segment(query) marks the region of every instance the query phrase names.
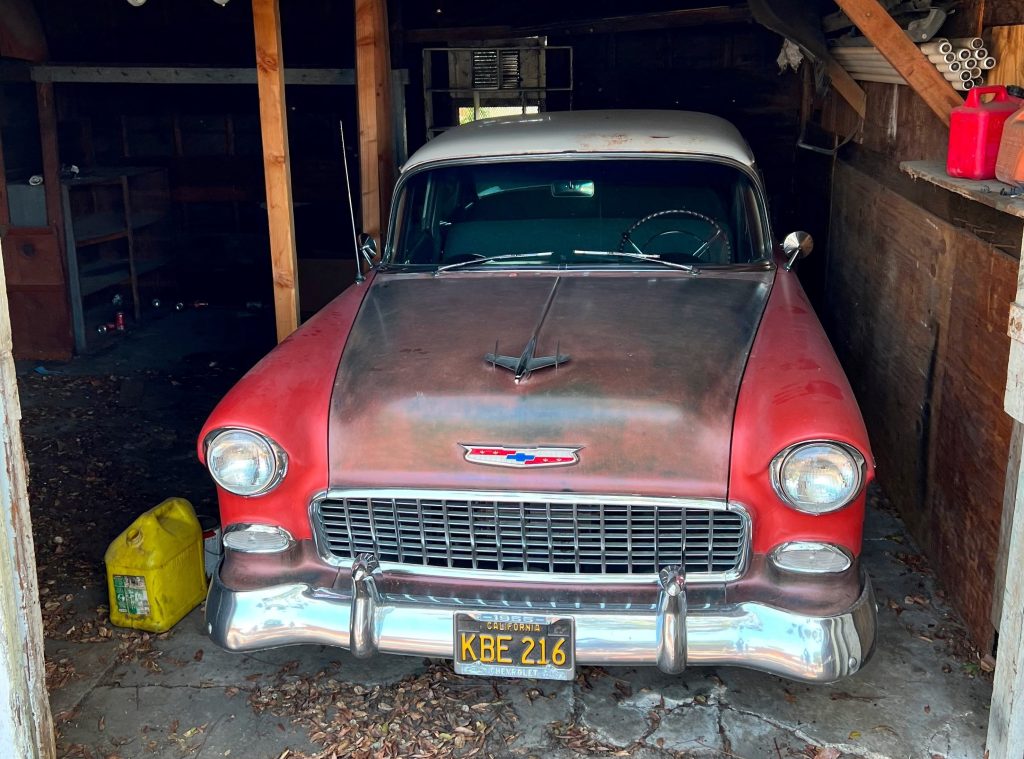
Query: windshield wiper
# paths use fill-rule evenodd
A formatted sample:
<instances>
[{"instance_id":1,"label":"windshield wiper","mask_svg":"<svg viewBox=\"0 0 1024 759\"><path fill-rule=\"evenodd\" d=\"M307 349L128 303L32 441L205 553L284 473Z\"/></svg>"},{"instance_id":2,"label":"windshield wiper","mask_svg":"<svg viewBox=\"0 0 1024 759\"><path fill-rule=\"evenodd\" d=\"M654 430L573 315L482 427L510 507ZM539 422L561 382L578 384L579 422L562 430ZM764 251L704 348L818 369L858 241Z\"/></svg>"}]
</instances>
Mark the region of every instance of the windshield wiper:
<instances>
[{"instance_id":1,"label":"windshield wiper","mask_svg":"<svg viewBox=\"0 0 1024 759\"><path fill-rule=\"evenodd\" d=\"M635 253L626 251L604 251L582 250L574 250L572 254L583 256L618 257L640 260L691 273L698 273L699 269L695 265L677 263L665 260L656 254Z\"/></svg>"},{"instance_id":2,"label":"windshield wiper","mask_svg":"<svg viewBox=\"0 0 1024 759\"><path fill-rule=\"evenodd\" d=\"M536 253L526 253L504 254L492 256L482 256L478 258L448 264L438 267L435 271L435 275L445 271L476 265L499 261L553 256L553 252L538 252Z\"/></svg>"}]
</instances>

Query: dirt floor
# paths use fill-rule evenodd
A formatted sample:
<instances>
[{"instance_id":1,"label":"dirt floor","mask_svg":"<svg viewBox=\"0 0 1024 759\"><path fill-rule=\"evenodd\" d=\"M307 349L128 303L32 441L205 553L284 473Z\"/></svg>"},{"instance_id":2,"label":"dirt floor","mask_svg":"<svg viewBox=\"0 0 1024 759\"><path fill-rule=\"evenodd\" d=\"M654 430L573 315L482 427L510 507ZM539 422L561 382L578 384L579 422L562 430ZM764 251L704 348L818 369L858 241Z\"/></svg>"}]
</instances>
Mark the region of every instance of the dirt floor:
<instances>
[{"instance_id":1,"label":"dirt floor","mask_svg":"<svg viewBox=\"0 0 1024 759\"><path fill-rule=\"evenodd\" d=\"M965 759L981 756L990 694L990 663L977 657L918 551L878 492L873 493L864 554L881 606L876 658L857 676L834 686L811 687L740 669L694 669L674 678L655 671L582 667L574 683L467 679L454 674L446 661L396 657L357 661L343 651L307 646L236 656L217 649L204 635L201 607L163 636L124 630L109 625L103 559L105 548L140 512L175 494L190 499L199 513L215 513L214 490L195 456L195 437L218 397L269 347L271 320L267 312L206 308L174 313L124 337L112 350L58 366L19 365L25 445L29 456L34 527L47 645L47 674L63 757L204 757L483 756L796 757L909 757Z\"/></svg>"}]
</instances>

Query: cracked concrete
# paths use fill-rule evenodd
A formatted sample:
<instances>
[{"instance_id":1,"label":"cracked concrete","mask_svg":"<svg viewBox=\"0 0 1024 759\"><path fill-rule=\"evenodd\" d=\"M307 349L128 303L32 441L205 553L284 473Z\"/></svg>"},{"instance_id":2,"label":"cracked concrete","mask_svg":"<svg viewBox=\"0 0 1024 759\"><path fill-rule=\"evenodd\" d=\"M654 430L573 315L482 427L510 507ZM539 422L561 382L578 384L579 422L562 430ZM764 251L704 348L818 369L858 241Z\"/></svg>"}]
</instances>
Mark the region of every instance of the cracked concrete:
<instances>
[{"instance_id":1,"label":"cracked concrete","mask_svg":"<svg viewBox=\"0 0 1024 759\"><path fill-rule=\"evenodd\" d=\"M575 683L494 680L494 689L517 714L516 737L499 756L542 756L548 759L580 755L555 733L571 726L587 738L592 749L621 750L635 757L693 756L754 759L801 756L810 747L835 747L845 756L869 759L972 759L982 755L990 686L970 665L952 656L942 639L956 632L956 620L939 599L930 577L913 572L894 556L908 550L900 523L891 516L874 510L870 516L864 558L876 584L880 608L878 646L873 660L855 677L831 686L808 686L737 668L691 669L676 677L651 669L583 668ZM62 746L81 744L98 756L167 758L238 756L275 759L285 752L316 753L305 728L250 709L246 691L286 669L312 677L331 664L331 677L367 685L394 683L425 671L422 659L387 656L358 661L343 651L307 645L243 655L222 652L205 637L200 610L196 610L163 639L154 638L152 655L119 663L117 642L50 643L48 658L72 660L78 675L51 696L54 711L63 715ZM897 614L888 601L905 608L908 595L932 600Z\"/></svg>"}]
</instances>

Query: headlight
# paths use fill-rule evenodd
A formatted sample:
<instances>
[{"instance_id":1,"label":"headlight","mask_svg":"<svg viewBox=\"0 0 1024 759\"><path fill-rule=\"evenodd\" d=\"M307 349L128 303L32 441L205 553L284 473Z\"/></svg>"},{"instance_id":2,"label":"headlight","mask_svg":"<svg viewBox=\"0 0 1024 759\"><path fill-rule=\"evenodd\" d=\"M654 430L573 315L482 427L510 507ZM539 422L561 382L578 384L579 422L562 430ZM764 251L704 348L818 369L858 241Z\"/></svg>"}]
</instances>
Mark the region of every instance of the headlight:
<instances>
[{"instance_id":1,"label":"headlight","mask_svg":"<svg viewBox=\"0 0 1024 759\"><path fill-rule=\"evenodd\" d=\"M850 447L835 442L818 441L795 445L777 454L771 465L771 474L774 488L779 496L794 509L813 514L822 514L835 511L847 505L860 491L863 484L865 463L863 456Z\"/></svg>"},{"instance_id":2,"label":"headlight","mask_svg":"<svg viewBox=\"0 0 1024 759\"><path fill-rule=\"evenodd\" d=\"M287 465L287 457L282 449L270 439L258 433L242 429L225 429L213 433L208 439L206 450L207 465L213 479L226 490L236 495L247 496L261 495L273 489L285 476Z\"/></svg>"}]
</instances>

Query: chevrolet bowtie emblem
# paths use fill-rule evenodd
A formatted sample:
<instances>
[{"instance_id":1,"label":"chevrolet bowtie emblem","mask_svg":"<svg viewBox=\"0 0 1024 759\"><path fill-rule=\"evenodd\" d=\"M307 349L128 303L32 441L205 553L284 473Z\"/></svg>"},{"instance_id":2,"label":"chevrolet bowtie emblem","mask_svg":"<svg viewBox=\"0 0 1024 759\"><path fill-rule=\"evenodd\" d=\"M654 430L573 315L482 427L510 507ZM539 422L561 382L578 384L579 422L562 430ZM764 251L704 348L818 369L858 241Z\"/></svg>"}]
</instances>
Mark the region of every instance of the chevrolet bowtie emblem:
<instances>
[{"instance_id":1,"label":"chevrolet bowtie emblem","mask_svg":"<svg viewBox=\"0 0 1024 759\"><path fill-rule=\"evenodd\" d=\"M561 354L558 344L554 355L538 357L535 356L539 333L555 297L561 279L557 277L545 303L539 320L532 334L523 351L518 357L498 354L498 344L496 340L494 352L485 354L484 359L495 368L499 366L514 372L514 382L518 384L536 370L551 367L557 368L560 364L566 363L571 357L567 354Z\"/></svg>"},{"instance_id":2,"label":"chevrolet bowtie emblem","mask_svg":"<svg viewBox=\"0 0 1024 759\"><path fill-rule=\"evenodd\" d=\"M460 444L465 452L465 460L472 463L507 467L520 468L564 466L578 463L581 446L550 446L528 447L493 445L480 445Z\"/></svg>"}]
</instances>

